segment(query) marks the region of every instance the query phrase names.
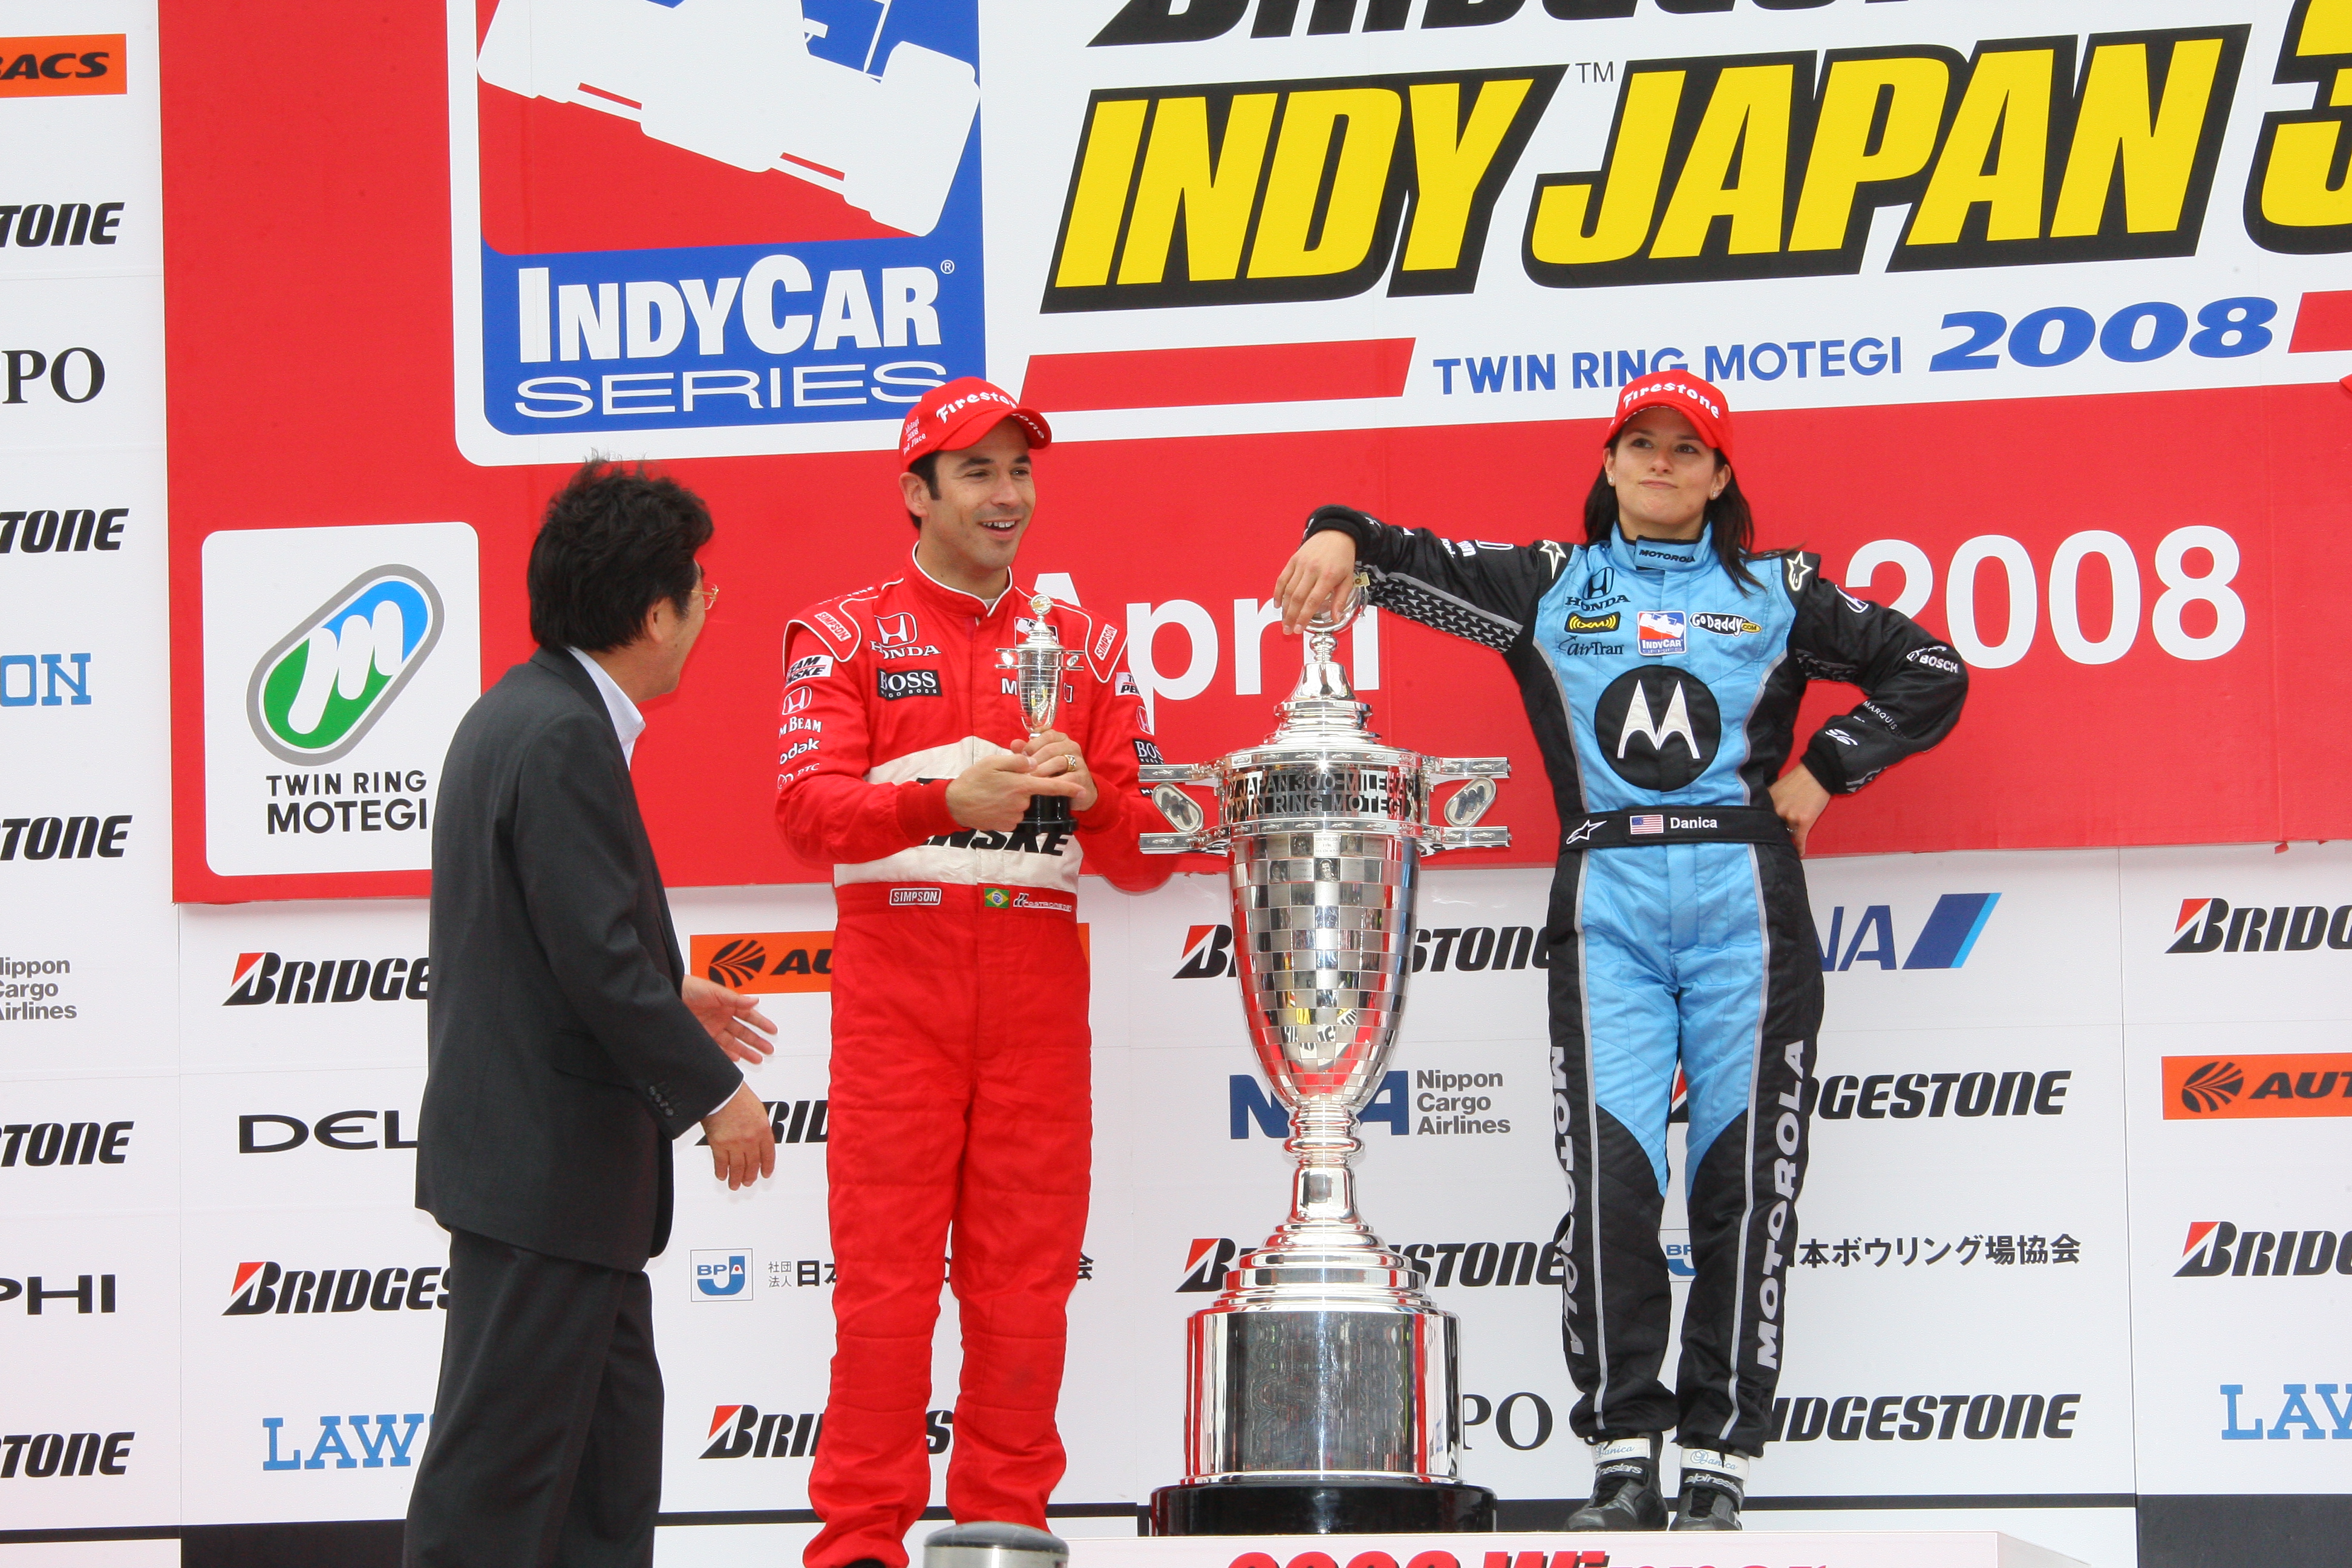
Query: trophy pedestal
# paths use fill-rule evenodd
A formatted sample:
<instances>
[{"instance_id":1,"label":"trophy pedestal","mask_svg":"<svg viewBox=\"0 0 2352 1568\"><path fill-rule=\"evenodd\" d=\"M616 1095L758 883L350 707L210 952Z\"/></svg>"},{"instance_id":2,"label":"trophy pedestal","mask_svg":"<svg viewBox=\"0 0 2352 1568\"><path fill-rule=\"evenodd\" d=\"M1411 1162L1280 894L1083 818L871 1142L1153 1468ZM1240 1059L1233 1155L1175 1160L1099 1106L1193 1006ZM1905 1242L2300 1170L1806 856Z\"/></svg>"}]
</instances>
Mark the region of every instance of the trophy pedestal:
<instances>
[{"instance_id":1,"label":"trophy pedestal","mask_svg":"<svg viewBox=\"0 0 2352 1568\"><path fill-rule=\"evenodd\" d=\"M1493 1531L1496 1498L1489 1489L1466 1483L1379 1478L1267 1478L1186 1482L1157 1489L1150 1499L1150 1532L1154 1536L1410 1533Z\"/></svg>"}]
</instances>

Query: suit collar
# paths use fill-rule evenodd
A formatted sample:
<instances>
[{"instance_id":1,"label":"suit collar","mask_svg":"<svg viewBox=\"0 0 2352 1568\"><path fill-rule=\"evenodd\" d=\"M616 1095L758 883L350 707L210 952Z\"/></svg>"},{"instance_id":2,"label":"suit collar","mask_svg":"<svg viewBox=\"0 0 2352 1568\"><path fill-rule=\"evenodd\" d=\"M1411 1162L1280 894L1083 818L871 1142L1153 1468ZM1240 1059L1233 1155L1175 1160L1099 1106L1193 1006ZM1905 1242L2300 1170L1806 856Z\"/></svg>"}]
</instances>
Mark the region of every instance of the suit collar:
<instances>
[{"instance_id":1,"label":"suit collar","mask_svg":"<svg viewBox=\"0 0 2352 1568\"><path fill-rule=\"evenodd\" d=\"M566 650L541 646L535 650L528 662L559 678L594 710L601 714L605 711L605 704L593 679L576 658Z\"/></svg>"}]
</instances>

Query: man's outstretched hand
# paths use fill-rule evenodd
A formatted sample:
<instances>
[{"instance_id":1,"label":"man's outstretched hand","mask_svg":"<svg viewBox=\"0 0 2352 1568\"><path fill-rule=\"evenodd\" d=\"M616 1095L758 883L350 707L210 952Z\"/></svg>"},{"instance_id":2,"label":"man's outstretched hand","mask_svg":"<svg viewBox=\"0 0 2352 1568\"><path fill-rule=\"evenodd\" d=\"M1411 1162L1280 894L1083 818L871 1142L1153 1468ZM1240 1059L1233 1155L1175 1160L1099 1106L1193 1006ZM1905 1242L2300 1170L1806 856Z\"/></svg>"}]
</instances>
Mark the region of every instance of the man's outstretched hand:
<instances>
[{"instance_id":1,"label":"man's outstretched hand","mask_svg":"<svg viewBox=\"0 0 2352 1568\"><path fill-rule=\"evenodd\" d=\"M701 1121L714 1162L714 1174L732 1190L749 1186L761 1176L772 1176L775 1158L774 1136L767 1110L755 1090L746 1082L731 1098Z\"/></svg>"},{"instance_id":2,"label":"man's outstretched hand","mask_svg":"<svg viewBox=\"0 0 2352 1568\"><path fill-rule=\"evenodd\" d=\"M704 977L689 975L681 984L681 998L712 1037L730 1058L746 1065L758 1065L772 1053L774 1046L756 1030L773 1037L778 1026L760 1010L754 996L726 988Z\"/></svg>"}]
</instances>

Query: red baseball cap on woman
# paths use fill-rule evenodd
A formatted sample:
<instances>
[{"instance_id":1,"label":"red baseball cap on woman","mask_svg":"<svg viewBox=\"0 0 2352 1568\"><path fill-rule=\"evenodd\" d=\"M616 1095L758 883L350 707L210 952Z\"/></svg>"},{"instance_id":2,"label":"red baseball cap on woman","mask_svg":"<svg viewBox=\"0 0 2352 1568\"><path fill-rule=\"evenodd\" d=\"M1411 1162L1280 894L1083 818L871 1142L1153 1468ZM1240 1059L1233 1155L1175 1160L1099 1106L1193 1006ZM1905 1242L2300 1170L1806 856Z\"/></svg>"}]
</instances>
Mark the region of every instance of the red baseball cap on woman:
<instances>
[{"instance_id":1,"label":"red baseball cap on woman","mask_svg":"<svg viewBox=\"0 0 2352 1568\"><path fill-rule=\"evenodd\" d=\"M1053 436L1045 418L993 384L979 377L961 377L930 390L909 411L902 426L899 451L903 468L935 451L961 449L981 440L999 423L1010 417L1021 426L1032 450L1049 447Z\"/></svg>"},{"instance_id":2,"label":"red baseball cap on woman","mask_svg":"<svg viewBox=\"0 0 2352 1568\"><path fill-rule=\"evenodd\" d=\"M1702 440L1729 459L1732 455L1731 413L1723 394L1713 384L1684 371L1669 370L1646 374L1630 381L1622 387L1611 425L1604 437L1604 446L1612 441L1633 415L1646 408L1669 408L1686 416Z\"/></svg>"}]
</instances>

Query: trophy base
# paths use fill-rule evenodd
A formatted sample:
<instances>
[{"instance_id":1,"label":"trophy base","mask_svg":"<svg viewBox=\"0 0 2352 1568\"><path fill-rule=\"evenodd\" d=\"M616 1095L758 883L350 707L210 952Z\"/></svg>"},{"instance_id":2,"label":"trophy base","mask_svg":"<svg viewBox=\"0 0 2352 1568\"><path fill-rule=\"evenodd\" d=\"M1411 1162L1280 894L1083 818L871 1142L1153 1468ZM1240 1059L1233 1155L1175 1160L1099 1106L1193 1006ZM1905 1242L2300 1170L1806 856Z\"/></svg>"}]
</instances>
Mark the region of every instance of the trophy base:
<instances>
[{"instance_id":1,"label":"trophy base","mask_svg":"<svg viewBox=\"0 0 2352 1568\"><path fill-rule=\"evenodd\" d=\"M1152 1536L1483 1532L1494 1530L1495 1495L1490 1489L1467 1483L1338 1477L1318 1480L1286 1478L1261 1479L1229 1479L1170 1485L1152 1493L1149 1526Z\"/></svg>"},{"instance_id":2,"label":"trophy base","mask_svg":"<svg viewBox=\"0 0 2352 1568\"><path fill-rule=\"evenodd\" d=\"M1022 819L1023 826L1069 827L1075 822L1067 796L1056 795L1032 795L1028 807Z\"/></svg>"}]
</instances>

